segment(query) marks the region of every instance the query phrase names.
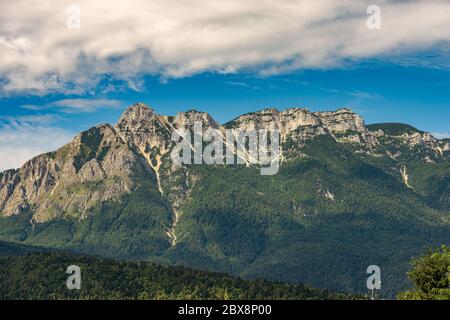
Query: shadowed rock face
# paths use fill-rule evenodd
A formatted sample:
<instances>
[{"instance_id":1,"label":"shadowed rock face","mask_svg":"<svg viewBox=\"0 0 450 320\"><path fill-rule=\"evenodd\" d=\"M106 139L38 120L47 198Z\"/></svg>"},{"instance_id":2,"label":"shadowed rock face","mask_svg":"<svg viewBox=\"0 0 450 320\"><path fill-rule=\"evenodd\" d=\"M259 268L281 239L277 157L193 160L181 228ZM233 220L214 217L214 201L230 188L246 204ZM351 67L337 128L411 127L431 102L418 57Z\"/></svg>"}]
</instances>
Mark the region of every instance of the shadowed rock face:
<instances>
[{"instance_id":1,"label":"shadowed rock face","mask_svg":"<svg viewBox=\"0 0 450 320\"><path fill-rule=\"evenodd\" d=\"M107 125L100 125L78 135L68 144L54 152L37 156L24 164L21 169L4 171L0 177L0 211L2 216L13 216L32 209L34 222L44 222L60 216L69 216L83 219L87 209L105 201L118 200L133 188L133 176L145 172L155 176L156 186L161 193L171 201L175 208L179 208L189 192L188 181L176 184L172 181L189 174L187 168L177 168L172 165L169 153L174 144L170 139L173 130L183 128L188 129L193 127L195 121L201 121L205 130L209 127L222 130L226 127L243 130L268 129L280 129L282 141L294 141L294 148L301 148L305 141L321 135L327 135L341 143L349 143L356 146L357 151L398 158L400 151L391 150L405 146L411 149L418 148L424 153L423 160L430 162L437 158L448 157L450 143L437 140L428 133L418 132L408 132L395 136L387 134L381 128L373 132L366 127L362 118L348 109L341 109L335 112L311 112L307 109L293 108L282 111L275 109L269 109L240 116L223 127L216 122L209 114L193 110L178 113L174 118L157 114L145 104L139 103L131 106L124 112L115 126Z\"/></svg>"}]
</instances>

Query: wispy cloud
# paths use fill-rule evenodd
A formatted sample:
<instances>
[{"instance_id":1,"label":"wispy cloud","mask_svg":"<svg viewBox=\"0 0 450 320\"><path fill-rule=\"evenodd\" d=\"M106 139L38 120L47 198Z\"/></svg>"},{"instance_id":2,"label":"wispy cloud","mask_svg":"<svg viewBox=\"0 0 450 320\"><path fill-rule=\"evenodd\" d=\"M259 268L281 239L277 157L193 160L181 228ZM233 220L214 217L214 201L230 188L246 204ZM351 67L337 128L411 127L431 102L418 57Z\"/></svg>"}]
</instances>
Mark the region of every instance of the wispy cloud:
<instances>
[{"instance_id":1,"label":"wispy cloud","mask_svg":"<svg viewBox=\"0 0 450 320\"><path fill-rule=\"evenodd\" d=\"M39 154L55 150L71 140L75 134L58 126L59 117L57 115L42 115L19 116L15 117L0 117L0 171L13 168L17 168L33 157Z\"/></svg>"},{"instance_id":2,"label":"wispy cloud","mask_svg":"<svg viewBox=\"0 0 450 320\"><path fill-rule=\"evenodd\" d=\"M260 87L258 86L253 85L245 82L239 81L227 81L224 83L231 86L235 86L249 89L256 90L260 89Z\"/></svg>"},{"instance_id":3,"label":"wispy cloud","mask_svg":"<svg viewBox=\"0 0 450 320\"><path fill-rule=\"evenodd\" d=\"M322 91L339 95L346 95L354 98L366 100L374 100L382 98L380 94L373 92L360 91L358 90L353 91L349 91L331 88L329 88L321 86L317 86L309 82L299 82L299 84L317 89Z\"/></svg>"},{"instance_id":4,"label":"wispy cloud","mask_svg":"<svg viewBox=\"0 0 450 320\"><path fill-rule=\"evenodd\" d=\"M0 127L13 126L11 127L20 126L33 126L48 125L55 122L61 118L57 115L53 114L35 114L33 115L9 116L0 116Z\"/></svg>"},{"instance_id":5,"label":"wispy cloud","mask_svg":"<svg viewBox=\"0 0 450 320\"><path fill-rule=\"evenodd\" d=\"M57 109L62 112L67 113L76 113L93 112L100 109L109 108L118 108L124 105L124 102L120 100L106 99L65 99L59 100L46 104L42 105L26 105L22 106L22 108L36 111L40 110L53 109Z\"/></svg>"},{"instance_id":6,"label":"wispy cloud","mask_svg":"<svg viewBox=\"0 0 450 320\"><path fill-rule=\"evenodd\" d=\"M368 6L374 4L372 0L283 0L275 1L269 0L253 1L229 0L218 3L208 0L170 0L170 6L166 0L130 0L126 2L79 0L75 2L81 9L80 29L70 31L67 27L66 2L17 0L3 1L0 13L0 93L7 94L20 92L35 93L50 92L79 93L94 88L107 77L117 80L138 91L143 90L142 75L157 75L164 79L187 76L206 71L233 73L243 70L264 74L279 73L307 68L327 68L362 59L374 58L387 59L392 56L415 65L423 60L420 53L430 49L439 56L434 62L445 67L450 66L449 55L433 48L447 46L450 41L450 31L448 27L450 4L449 0L407 0L401 1L379 0L375 3L381 7L381 30L370 30L366 26Z\"/></svg>"},{"instance_id":7,"label":"wispy cloud","mask_svg":"<svg viewBox=\"0 0 450 320\"><path fill-rule=\"evenodd\" d=\"M350 92L343 92L356 98L372 100L375 100L381 98L381 97L379 94L375 93L359 91L354 91Z\"/></svg>"},{"instance_id":8,"label":"wispy cloud","mask_svg":"<svg viewBox=\"0 0 450 320\"><path fill-rule=\"evenodd\" d=\"M431 134L438 139L445 139L450 138L450 133L448 132L435 132Z\"/></svg>"}]
</instances>

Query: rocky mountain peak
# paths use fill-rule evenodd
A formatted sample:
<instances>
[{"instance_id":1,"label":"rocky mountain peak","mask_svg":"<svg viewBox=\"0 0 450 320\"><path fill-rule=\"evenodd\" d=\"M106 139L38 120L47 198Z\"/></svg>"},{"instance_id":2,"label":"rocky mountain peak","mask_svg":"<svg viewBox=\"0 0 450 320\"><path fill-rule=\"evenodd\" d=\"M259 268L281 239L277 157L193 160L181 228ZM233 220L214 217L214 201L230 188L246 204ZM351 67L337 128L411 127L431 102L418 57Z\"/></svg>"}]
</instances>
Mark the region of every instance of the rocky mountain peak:
<instances>
[{"instance_id":1,"label":"rocky mountain peak","mask_svg":"<svg viewBox=\"0 0 450 320\"><path fill-rule=\"evenodd\" d=\"M288 134L300 127L319 126L326 130L332 132L349 131L362 132L369 133L365 127L364 122L361 117L346 107L333 112L312 112L307 109L301 108L289 108L281 112L274 108L264 109L264 110L243 115L232 121L230 125L236 126L243 129L274 128L280 129L283 134Z\"/></svg>"},{"instance_id":2,"label":"rocky mountain peak","mask_svg":"<svg viewBox=\"0 0 450 320\"><path fill-rule=\"evenodd\" d=\"M267 108L266 108L260 111L261 114L277 114L281 112L276 108L274 107L269 107Z\"/></svg>"},{"instance_id":3,"label":"rocky mountain peak","mask_svg":"<svg viewBox=\"0 0 450 320\"><path fill-rule=\"evenodd\" d=\"M96 135L98 136L110 138L112 137L116 137L116 133L114 127L109 124L100 124L98 125L80 133L76 136L74 138L71 143L80 143L83 139L83 137Z\"/></svg>"},{"instance_id":4,"label":"rocky mountain peak","mask_svg":"<svg viewBox=\"0 0 450 320\"><path fill-rule=\"evenodd\" d=\"M125 123L123 122L132 123L136 123L142 121L147 121L151 119L155 116L155 114L154 110L147 105L139 102L128 107L123 113L119 119L118 123Z\"/></svg>"},{"instance_id":5,"label":"rocky mountain peak","mask_svg":"<svg viewBox=\"0 0 450 320\"><path fill-rule=\"evenodd\" d=\"M186 112L179 112L173 119L172 123L175 127L180 128L191 128L194 126L194 122L198 121L202 122L202 125L206 127L218 128L221 126L206 112L199 111L192 109Z\"/></svg>"},{"instance_id":6,"label":"rocky mountain peak","mask_svg":"<svg viewBox=\"0 0 450 320\"><path fill-rule=\"evenodd\" d=\"M334 113L348 113L357 114L354 111L349 108L345 107L341 107L343 108L339 108L338 110L334 111Z\"/></svg>"},{"instance_id":7,"label":"rocky mountain peak","mask_svg":"<svg viewBox=\"0 0 450 320\"><path fill-rule=\"evenodd\" d=\"M343 132L347 131L364 132L368 132L363 120L359 115L355 113L351 110L347 108L342 108L336 111L314 112L314 115L318 117L325 126L332 132Z\"/></svg>"}]
</instances>

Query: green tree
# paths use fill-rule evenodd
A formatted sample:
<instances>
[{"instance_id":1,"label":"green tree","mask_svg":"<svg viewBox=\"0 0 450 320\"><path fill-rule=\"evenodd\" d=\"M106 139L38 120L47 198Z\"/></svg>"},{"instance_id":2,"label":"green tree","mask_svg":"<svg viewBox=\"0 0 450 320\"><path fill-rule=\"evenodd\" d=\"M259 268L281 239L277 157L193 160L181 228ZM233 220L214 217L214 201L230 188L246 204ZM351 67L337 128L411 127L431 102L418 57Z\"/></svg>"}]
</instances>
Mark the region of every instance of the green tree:
<instances>
[{"instance_id":1,"label":"green tree","mask_svg":"<svg viewBox=\"0 0 450 320\"><path fill-rule=\"evenodd\" d=\"M450 300L450 247L443 246L439 249L429 249L425 256L412 261L413 269L407 274L414 284L414 290L402 292L398 296L399 299L406 300Z\"/></svg>"}]
</instances>

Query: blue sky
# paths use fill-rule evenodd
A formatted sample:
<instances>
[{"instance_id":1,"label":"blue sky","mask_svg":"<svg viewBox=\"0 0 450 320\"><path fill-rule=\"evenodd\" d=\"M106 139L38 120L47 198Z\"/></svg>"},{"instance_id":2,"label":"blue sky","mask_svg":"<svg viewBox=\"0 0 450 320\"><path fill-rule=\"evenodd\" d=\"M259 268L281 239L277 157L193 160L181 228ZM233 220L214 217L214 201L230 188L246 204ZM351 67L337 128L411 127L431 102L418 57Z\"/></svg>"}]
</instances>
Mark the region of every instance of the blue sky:
<instances>
[{"instance_id":1,"label":"blue sky","mask_svg":"<svg viewBox=\"0 0 450 320\"><path fill-rule=\"evenodd\" d=\"M401 0L321 1L308 0L250 1L230 0L214 6L208 0L190 0L187 8L187 1L173 0L169 6L165 0L129 0L125 3L96 0L61 1L56 4L48 0L37 2L32 6L25 0L2 4L0 15L0 156L0 170L19 166L34 155L58 148L78 133L100 123L115 123L125 108L135 102L145 102L162 114L171 115L194 108L211 114L217 121L224 123L241 114L269 107L305 107L315 111L348 107L361 115L367 123L388 122L402 122L433 133L440 138L449 136L450 130L450 14L450 1Z\"/></svg>"},{"instance_id":2,"label":"blue sky","mask_svg":"<svg viewBox=\"0 0 450 320\"><path fill-rule=\"evenodd\" d=\"M367 123L386 122L401 122L411 124L425 131L441 133L450 131L450 70L370 62L363 65L332 69L313 69L273 76L261 76L250 73L242 73L226 75L208 72L180 79L163 80L158 77L144 77L145 82L139 92L130 89L122 88L114 92L79 95L54 94L41 96L20 96L4 97L0 99L0 105L3 117L8 116L52 115L56 117L61 126L75 133L100 123L115 123L123 110L129 105L136 102L145 102L155 109L158 113L170 115L193 108L208 112L218 121L223 123L243 113L262 109L266 107L275 107L281 110L290 107L305 107L312 110L335 110L341 107L348 107L363 116ZM50 106L62 100L83 100L91 102L86 108L65 109L60 106ZM115 102L105 106L107 100Z\"/></svg>"}]
</instances>

